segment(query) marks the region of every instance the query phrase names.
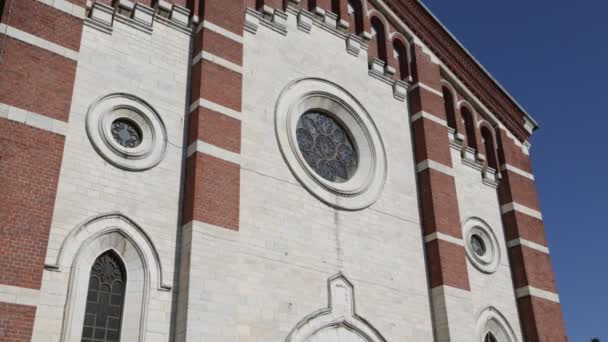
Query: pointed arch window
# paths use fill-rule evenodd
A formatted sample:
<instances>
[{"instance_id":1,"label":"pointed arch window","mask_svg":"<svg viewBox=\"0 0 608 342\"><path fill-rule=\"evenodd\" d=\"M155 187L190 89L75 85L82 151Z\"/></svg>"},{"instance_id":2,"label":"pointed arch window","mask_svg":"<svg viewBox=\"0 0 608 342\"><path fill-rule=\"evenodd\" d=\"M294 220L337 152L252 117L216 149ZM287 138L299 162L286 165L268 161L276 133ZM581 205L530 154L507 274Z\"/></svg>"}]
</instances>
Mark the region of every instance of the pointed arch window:
<instances>
[{"instance_id":1,"label":"pointed arch window","mask_svg":"<svg viewBox=\"0 0 608 342\"><path fill-rule=\"evenodd\" d=\"M84 323L81 342L119 342L121 330L124 302L126 279L126 275L125 268L121 260L115 252L111 251L107 251L98 257L95 261L91 269L90 273Z\"/></svg>"},{"instance_id":2,"label":"pointed arch window","mask_svg":"<svg viewBox=\"0 0 608 342\"><path fill-rule=\"evenodd\" d=\"M491 332L487 333L487 334L484 339L484 342L498 342L497 340Z\"/></svg>"}]
</instances>

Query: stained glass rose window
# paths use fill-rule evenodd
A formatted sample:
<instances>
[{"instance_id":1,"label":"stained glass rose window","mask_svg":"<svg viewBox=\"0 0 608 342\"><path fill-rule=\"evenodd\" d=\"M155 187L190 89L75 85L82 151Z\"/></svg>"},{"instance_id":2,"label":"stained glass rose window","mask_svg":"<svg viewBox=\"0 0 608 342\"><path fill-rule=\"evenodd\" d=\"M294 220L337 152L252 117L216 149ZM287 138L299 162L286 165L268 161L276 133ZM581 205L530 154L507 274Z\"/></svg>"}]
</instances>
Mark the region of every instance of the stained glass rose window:
<instances>
[{"instance_id":1,"label":"stained glass rose window","mask_svg":"<svg viewBox=\"0 0 608 342\"><path fill-rule=\"evenodd\" d=\"M341 183L345 182L351 178L355 171L357 166L357 155L349 136L340 124L332 117L322 112L316 111L310 111L301 116L297 124L296 132L296 136L299 148L304 158L308 164L315 172L328 181Z\"/></svg>"}]
</instances>

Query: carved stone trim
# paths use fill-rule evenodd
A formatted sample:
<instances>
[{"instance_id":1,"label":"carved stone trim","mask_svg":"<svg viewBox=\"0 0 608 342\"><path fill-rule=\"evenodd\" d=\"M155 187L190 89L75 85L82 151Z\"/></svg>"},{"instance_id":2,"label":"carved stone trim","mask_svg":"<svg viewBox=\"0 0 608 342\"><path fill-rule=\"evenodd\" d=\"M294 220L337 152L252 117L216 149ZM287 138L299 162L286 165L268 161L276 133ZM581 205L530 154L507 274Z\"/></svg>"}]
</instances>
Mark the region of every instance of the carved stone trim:
<instances>
[{"instance_id":1,"label":"carved stone trim","mask_svg":"<svg viewBox=\"0 0 608 342\"><path fill-rule=\"evenodd\" d=\"M328 279L328 307L313 313L301 320L286 338L285 342L308 342L310 338L327 329L343 329L356 335L360 340L370 342L386 342L385 338L368 321L357 315L356 311L355 302L354 285L341 273Z\"/></svg>"}]
</instances>

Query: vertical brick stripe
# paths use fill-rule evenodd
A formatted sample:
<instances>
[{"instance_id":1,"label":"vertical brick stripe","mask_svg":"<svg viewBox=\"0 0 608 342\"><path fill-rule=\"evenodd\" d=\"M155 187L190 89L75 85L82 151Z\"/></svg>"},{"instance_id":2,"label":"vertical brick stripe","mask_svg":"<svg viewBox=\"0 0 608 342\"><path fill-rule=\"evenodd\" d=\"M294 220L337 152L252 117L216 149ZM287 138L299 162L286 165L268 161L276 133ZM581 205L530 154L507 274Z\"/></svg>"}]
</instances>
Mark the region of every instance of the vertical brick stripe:
<instances>
[{"instance_id":1,"label":"vertical brick stripe","mask_svg":"<svg viewBox=\"0 0 608 342\"><path fill-rule=\"evenodd\" d=\"M499 162L501 166L507 163L519 169L527 172L532 173L531 159L527 155L522 152L522 148L516 145L513 141L507 134L504 129L498 129L497 132L498 148L498 152Z\"/></svg>"},{"instance_id":2,"label":"vertical brick stripe","mask_svg":"<svg viewBox=\"0 0 608 342\"><path fill-rule=\"evenodd\" d=\"M36 310L36 308L31 306L19 305L0 302L0 342L27 342L31 341L32 333Z\"/></svg>"},{"instance_id":3,"label":"vertical brick stripe","mask_svg":"<svg viewBox=\"0 0 608 342\"><path fill-rule=\"evenodd\" d=\"M194 54L195 56L203 50L217 56L220 56L226 60L238 65L242 65L243 57L243 49L242 44L204 27L199 33L199 39L195 40Z\"/></svg>"},{"instance_id":4,"label":"vertical brick stripe","mask_svg":"<svg viewBox=\"0 0 608 342\"><path fill-rule=\"evenodd\" d=\"M417 172L417 177L423 234L441 233L459 239L463 237L454 176L430 168ZM416 119L412 125L414 149L416 164L427 161L443 165L448 171L452 166L451 150L447 127L436 120L445 120L446 115L442 97L418 86L408 93L410 115L417 115L423 110L437 119L433 120L423 116ZM429 285L431 289L447 287L470 291L469 278L464 246L438 238L424 244L429 276ZM438 336L448 335L451 331L460 329L459 325L465 322L461 320L466 314L461 306L453 304L462 301L451 296L452 291L440 291L441 297L433 298L431 303L436 316L445 317L445 325L436 326ZM434 89L441 89L441 78L439 66L431 61L429 56L423 53L420 46L414 45L412 49L414 55L412 67L412 75L415 83L421 82Z\"/></svg>"},{"instance_id":5,"label":"vertical brick stripe","mask_svg":"<svg viewBox=\"0 0 608 342\"><path fill-rule=\"evenodd\" d=\"M549 254L524 246L515 246L509 249L509 253L510 259L513 264L513 280L516 288L530 286L554 293L558 293L556 287Z\"/></svg>"},{"instance_id":6,"label":"vertical brick stripe","mask_svg":"<svg viewBox=\"0 0 608 342\"><path fill-rule=\"evenodd\" d=\"M49 6L38 0L20 0L16 1L12 1L10 17L6 11L2 19L2 22L16 28L51 42L73 50L78 51L80 46L80 41L82 30L82 19L73 16L53 7Z\"/></svg>"},{"instance_id":7,"label":"vertical brick stripe","mask_svg":"<svg viewBox=\"0 0 608 342\"><path fill-rule=\"evenodd\" d=\"M240 170L240 166L202 153L197 152L189 158L187 162L184 213L184 223L188 223L194 220L204 222L229 229L238 230L239 224Z\"/></svg>"},{"instance_id":8,"label":"vertical brick stripe","mask_svg":"<svg viewBox=\"0 0 608 342\"><path fill-rule=\"evenodd\" d=\"M191 101L194 102L201 97L239 112L242 105L242 76L241 74L209 61L205 60L201 60L192 67L192 92Z\"/></svg>"},{"instance_id":9,"label":"vertical brick stripe","mask_svg":"<svg viewBox=\"0 0 608 342\"><path fill-rule=\"evenodd\" d=\"M524 337L525 342L567 342L568 340L565 329L565 325L562 316L560 304L537 297L527 296L517 300Z\"/></svg>"},{"instance_id":10,"label":"vertical brick stripe","mask_svg":"<svg viewBox=\"0 0 608 342\"><path fill-rule=\"evenodd\" d=\"M189 123L189 145L198 139L216 146L235 153L240 153L241 143L241 124L239 120L227 116L208 109L199 107L190 114Z\"/></svg>"},{"instance_id":11,"label":"vertical brick stripe","mask_svg":"<svg viewBox=\"0 0 608 342\"><path fill-rule=\"evenodd\" d=\"M462 238L462 232L459 213L457 210L458 206L454 178L450 176L432 169L428 169L418 173L418 180L420 193L421 209L423 224L423 230L425 235L438 232L458 238Z\"/></svg>"},{"instance_id":12,"label":"vertical brick stripe","mask_svg":"<svg viewBox=\"0 0 608 342\"><path fill-rule=\"evenodd\" d=\"M64 146L64 137L50 132L0 118L0 270L0 284L40 290ZM0 65L0 103L66 122L69 118L77 62L38 46L34 46L11 37L0 36L4 42L3 61ZM1 22L46 42L79 52L83 20L35 0L12 1L11 13L4 12ZM30 341L36 311L35 307L6 304L0 304L0 341ZM84 1L73 1L81 6Z\"/></svg>"},{"instance_id":13,"label":"vertical brick stripe","mask_svg":"<svg viewBox=\"0 0 608 342\"><path fill-rule=\"evenodd\" d=\"M0 251L0 284L36 289L40 288L49 232L54 206L63 150L64 137L5 119L0 119L0 190Z\"/></svg>"},{"instance_id":14,"label":"vertical brick stripe","mask_svg":"<svg viewBox=\"0 0 608 342\"><path fill-rule=\"evenodd\" d=\"M502 171L503 179L503 183L509 185L499 187L499 196L501 204L507 204L513 202L515 202L535 210L540 211L540 207L536 190L535 182L528 178L508 170Z\"/></svg>"},{"instance_id":15,"label":"vertical brick stripe","mask_svg":"<svg viewBox=\"0 0 608 342\"><path fill-rule=\"evenodd\" d=\"M184 225L195 220L234 230L239 229L240 184L240 165L196 151L187 161L186 178L184 194ZM242 107L242 75L215 62L200 58L192 67L191 92L191 102L194 103L202 98L221 107L227 108L238 113ZM198 140L232 153L240 153L241 135L241 120L199 106L190 113L188 139L190 144ZM200 19L241 36L243 31L245 2L241 0L207 0L198 4ZM243 50L242 43L203 27L194 37L194 54L198 55L202 51L237 65L242 66Z\"/></svg>"},{"instance_id":16,"label":"vertical brick stripe","mask_svg":"<svg viewBox=\"0 0 608 342\"><path fill-rule=\"evenodd\" d=\"M436 122L423 117L423 118L417 120L412 124L412 128L415 142L415 156L416 164L429 159L450 167L452 166L452 161L450 149L445 147L449 145L448 131L446 127Z\"/></svg>"},{"instance_id":17,"label":"vertical brick stripe","mask_svg":"<svg viewBox=\"0 0 608 342\"><path fill-rule=\"evenodd\" d=\"M567 340L560 304L549 300L531 295L518 299L518 309L525 341L540 341L563 342ZM512 270L514 285L516 289L527 286L557 294L557 290L549 254L525 246L519 245L509 248L510 265ZM503 178L499 186L499 199L501 205L515 202L536 210L540 210L534 181L508 170L503 172ZM502 215L507 240L523 239L546 246L546 240L542 221L526 214L515 210ZM503 130L498 130L498 137L499 143L498 156L501 164L507 163L527 172L531 172L531 163L528 156L506 134Z\"/></svg>"},{"instance_id":18,"label":"vertical brick stripe","mask_svg":"<svg viewBox=\"0 0 608 342\"><path fill-rule=\"evenodd\" d=\"M2 65L0 63L0 102L36 113L67 122L71 104L72 93L76 71L76 62L43 49L0 34L0 39L6 39Z\"/></svg>"},{"instance_id":19,"label":"vertical brick stripe","mask_svg":"<svg viewBox=\"0 0 608 342\"><path fill-rule=\"evenodd\" d=\"M502 215L507 241L510 241L519 238L536 243L543 246L547 246L543 222L538 219L521 213L516 211L512 211Z\"/></svg>"},{"instance_id":20,"label":"vertical brick stripe","mask_svg":"<svg viewBox=\"0 0 608 342\"><path fill-rule=\"evenodd\" d=\"M467 273L467 266L466 262L465 251L463 247L443 240L434 240L426 243L427 259L429 267L430 280L431 288L444 285L466 290L470 290L468 277L461 276Z\"/></svg>"},{"instance_id":21,"label":"vertical brick stripe","mask_svg":"<svg viewBox=\"0 0 608 342\"><path fill-rule=\"evenodd\" d=\"M423 111L429 113L433 113L441 119L446 120L443 97L425 88L419 86L413 89L409 94L410 98L410 104L411 112L415 114Z\"/></svg>"}]
</instances>

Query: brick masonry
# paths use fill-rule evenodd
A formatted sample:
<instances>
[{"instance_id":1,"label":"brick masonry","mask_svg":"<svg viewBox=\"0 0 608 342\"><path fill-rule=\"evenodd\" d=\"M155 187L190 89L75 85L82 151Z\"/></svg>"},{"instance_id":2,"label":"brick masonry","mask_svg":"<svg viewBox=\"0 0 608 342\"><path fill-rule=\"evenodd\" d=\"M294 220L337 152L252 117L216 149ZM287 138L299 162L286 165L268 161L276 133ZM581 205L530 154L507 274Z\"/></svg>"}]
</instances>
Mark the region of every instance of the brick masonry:
<instances>
[{"instance_id":1,"label":"brick masonry","mask_svg":"<svg viewBox=\"0 0 608 342\"><path fill-rule=\"evenodd\" d=\"M31 338L34 319L36 308L32 306L28 306L4 303L0 302L0 342L29 342Z\"/></svg>"},{"instance_id":2,"label":"brick masonry","mask_svg":"<svg viewBox=\"0 0 608 342\"><path fill-rule=\"evenodd\" d=\"M4 262L16 271L0 275L0 284L40 289L39 308L0 303L12 315L0 317L0 328L28 341L59 341L70 276L66 268L41 272L43 264L55 265L62 244L80 223L98 214L118 211L138 224L148 237L162 267L163 283L174 285L150 290L146 340L282 340L301 319L327 305L326 279L342 271L356 286L357 312L389 340L409 339L423 341L473 340L475 313L491 305L506 318L515 336L532 341L565 341L565 336L559 303L531 295L515 298L514 291L525 286L557 294L548 253L524 246L507 247L507 241L519 239L546 246L542 220L514 210L501 214L501 207L512 202L539 211L534 182L517 172L505 170L497 192L475 166L465 163L456 142L449 139L441 81L450 78L437 56L428 47L428 33L420 29L424 14L409 22L421 36L411 48L413 83L405 103L396 99L389 83L398 76L385 74L383 83L368 75L368 61L384 43L389 65L401 69L392 52L396 23L384 20L382 7L367 4L387 29L385 41L373 42L356 57L346 52L343 32L355 32L354 16L347 15L345 1L303 1L296 7L286 9L283 1L232 0L168 1L191 9L199 21L192 37L157 20L149 33L127 19L115 20L110 35L81 24L81 20L36 0L19 1L9 25L74 52L78 62L8 36L0 78L0 103L66 122L66 138L0 117L0 179L11 191L0 196L7 222ZM302 77L321 77L344 86L370 113L382 136L389 167L383 194L370 208L353 212L336 210L319 202L293 176L276 144L273 110L280 92L289 82ZM159 165L142 173L119 170L105 162L90 145L83 129L87 108L97 97L114 92L127 92L143 98L157 110L167 129L167 153ZM460 86L454 98L472 103L478 95L492 108L509 109L494 122L481 112L471 117L491 121L497 133L499 163L531 173L530 161L522 142L527 138L511 107L476 87L475 95ZM462 225L473 216L484 220L497 236L501 264L492 275L479 271L465 254ZM331 34L331 28L320 29L323 16L317 14L310 34L299 30L294 8L313 9L317 6L350 23L350 29ZM260 8L263 4L287 13L287 37L269 29L283 19L267 17L257 24L257 33L243 32L245 5ZM403 18L403 6L418 7L407 2L387 2ZM465 133L458 106L455 115L458 133ZM473 132L480 154L486 154L477 129ZM362 29L369 33L370 17L362 16ZM25 168L30 172L13 177L2 177ZM332 58L319 60L319 49ZM32 229L33 234L21 235L24 229ZM85 1L69 0L83 7Z\"/></svg>"}]
</instances>

